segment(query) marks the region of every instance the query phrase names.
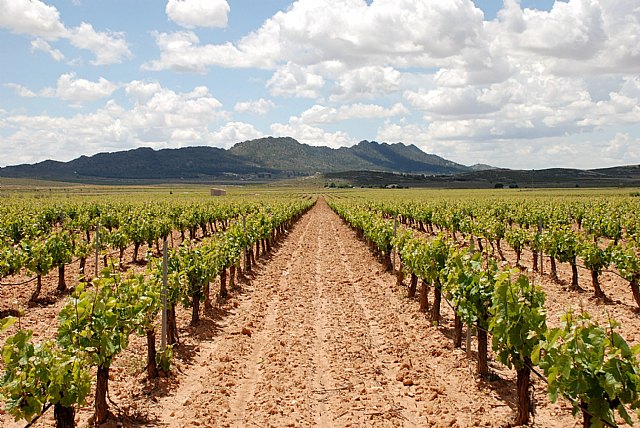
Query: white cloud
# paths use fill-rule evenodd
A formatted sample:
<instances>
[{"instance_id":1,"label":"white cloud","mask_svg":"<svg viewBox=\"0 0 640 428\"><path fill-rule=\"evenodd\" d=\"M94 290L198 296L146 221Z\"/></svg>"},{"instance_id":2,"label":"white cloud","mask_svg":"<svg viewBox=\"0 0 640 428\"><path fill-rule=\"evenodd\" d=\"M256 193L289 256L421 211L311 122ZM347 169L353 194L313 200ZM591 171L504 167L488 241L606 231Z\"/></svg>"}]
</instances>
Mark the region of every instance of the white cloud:
<instances>
[{"instance_id":1,"label":"white cloud","mask_svg":"<svg viewBox=\"0 0 640 428\"><path fill-rule=\"evenodd\" d=\"M161 85L157 82L151 82L147 83L142 81L134 80L125 85L125 92L136 101L137 104L141 104L146 102L155 94L159 92L163 89Z\"/></svg>"},{"instance_id":2,"label":"white cloud","mask_svg":"<svg viewBox=\"0 0 640 428\"><path fill-rule=\"evenodd\" d=\"M277 64L293 62L301 66L316 64L326 61L339 60L355 68L383 63L390 63L405 67L414 66L432 66L444 58L455 55L464 47L472 46L482 29L482 12L467 0L444 1L406 0L376 0L369 5L363 0L297 0L285 11L279 12L269 19L256 31L251 33L234 44L200 45L198 39L191 37L188 44L189 54L181 55L175 44L166 43L166 39L175 39L175 34L158 34L155 39L161 51L160 59L145 65L149 69L155 70L168 69L202 72L211 66L276 68Z\"/></svg>"},{"instance_id":3,"label":"white cloud","mask_svg":"<svg viewBox=\"0 0 640 428\"><path fill-rule=\"evenodd\" d=\"M292 61L296 58L305 63L316 63L327 60L338 59L346 63L360 66L384 63L403 63L407 65L418 65L436 58L441 58L457 54L462 48L473 44L474 39L482 28L482 12L469 1L377 0L370 3L358 0L298 0L287 11L276 14L271 20L278 25L284 58Z\"/></svg>"},{"instance_id":4,"label":"white cloud","mask_svg":"<svg viewBox=\"0 0 640 428\"><path fill-rule=\"evenodd\" d=\"M337 108L327 107L320 105L316 105L305 111L298 117L292 117L289 122L294 124L298 123L312 125L327 124L331 124L353 119L375 119L386 118L405 115L409 113L408 109L402 104L398 103L388 108L379 105L357 103L359 104L344 105Z\"/></svg>"},{"instance_id":5,"label":"white cloud","mask_svg":"<svg viewBox=\"0 0 640 428\"><path fill-rule=\"evenodd\" d=\"M270 60L266 46L261 50L248 52L229 43L221 45L200 45L198 36L193 31L182 31L171 33L152 33L161 52L160 58L143 64L142 70L159 71L168 69L180 72L204 73L212 66L244 68L252 67L271 68L274 63Z\"/></svg>"},{"instance_id":6,"label":"white cloud","mask_svg":"<svg viewBox=\"0 0 640 428\"><path fill-rule=\"evenodd\" d=\"M532 9L522 9L515 0L507 0L499 20L486 24L487 38L498 51L509 55L517 63L539 63L547 70L559 75L575 74L628 73L636 73L640 71L640 48L636 37L640 32L640 10L635 0L604 0L600 1L574 0L563 2L555 2L549 12Z\"/></svg>"},{"instance_id":7,"label":"white cloud","mask_svg":"<svg viewBox=\"0 0 640 428\"><path fill-rule=\"evenodd\" d=\"M78 114L69 117L40 115L6 114L0 119L0 127L6 135L0 148L0 156L12 163L41 161L44 157L66 161L81 155L107 151L121 150L142 146L149 146L157 149L182 145L205 144L230 140L235 135L241 137L253 137L259 134L251 125L235 123L229 125L230 113L222 109L222 104L212 96L206 87L197 87L187 92L178 92L149 83L134 81L124 85L126 92L136 101L131 108L127 108L112 100L107 101L105 105L93 112ZM58 86L68 91L68 95L76 100L86 98L85 85L89 85L91 94L100 93L100 82L90 82L70 76L61 77L64 83Z\"/></svg>"},{"instance_id":8,"label":"white cloud","mask_svg":"<svg viewBox=\"0 0 640 428\"><path fill-rule=\"evenodd\" d=\"M209 142L221 147L228 148L239 142L260 138L265 136L264 134L255 129L253 125L241 122L231 122L227 123L217 130L211 133L208 140Z\"/></svg>"},{"instance_id":9,"label":"white cloud","mask_svg":"<svg viewBox=\"0 0 640 428\"><path fill-rule=\"evenodd\" d=\"M378 129L376 137L377 141L402 142L415 144L427 153L433 153L462 164L469 165L480 163L501 167L524 169L540 169L553 167L598 168L610 166L636 164L640 163L640 139L627 133L618 133L612 138L600 133L593 133L590 137L578 136L556 136L533 139L506 139L476 141L451 139L438 139L431 127L408 123L402 120L397 122L388 121Z\"/></svg>"},{"instance_id":10,"label":"white cloud","mask_svg":"<svg viewBox=\"0 0 640 428\"><path fill-rule=\"evenodd\" d=\"M483 92L472 87L458 88L448 88L444 87L427 91L408 91L404 93L404 96L414 108L438 115L468 115L470 114L479 115L496 110L498 108L480 98L490 98L489 96L482 97Z\"/></svg>"},{"instance_id":11,"label":"white cloud","mask_svg":"<svg viewBox=\"0 0 640 428\"><path fill-rule=\"evenodd\" d=\"M334 132L328 132L321 128L303 124L286 124L276 123L271 125L271 130L275 135L282 136L288 136L294 138L302 143L317 146L326 146L335 148L345 146L350 146L358 142L345 132L340 131Z\"/></svg>"},{"instance_id":12,"label":"white cloud","mask_svg":"<svg viewBox=\"0 0 640 428\"><path fill-rule=\"evenodd\" d=\"M628 133L617 133L603 148L603 152L607 158L608 164L617 164L622 159L626 160L625 164L637 163L640 158L640 138L630 136Z\"/></svg>"},{"instance_id":13,"label":"white cloud","mask_svg":"<svg viewBox=\"0 0 640 428\"><path fill-rule=\"evenodd\" d=\"M222 28L226 27L230 8L226 0L169 0L166 6L166 13L171 20L182 26L190 29L196 27Z\"/></svg>"},{"instance_id":14,"label":"white cloud","mask_svg":"<svg viewBox=\"0 0 640 428\"><path fill-rule=\"evenodd\" d=\"M97 58L91 63L94 65L104 65L120 63L125 59L131 58L132 54L129 49L123 33L103 32L97 32L93 29L92 25L82 22L79 26L71 29L69 39L72 45L78 48L91 51Z\"/></svg>"},{"instance_id":15,"label":"white cloud","mask_svg":"<svg viewBox=\"0 0 640 428\"><path fill-rule=\"evenodd\" d=\"M234 106L234 110L239 113L251 113L259 115L264 115L276 107L275 102L261 98L260 99L252 101L239 102Z\"/></svg>"},{"instance_id":16,"label":"white cloud","mask_svg":"<svg viewBox=\"0 0 640 428\"><path fill-rule=\"evenodd\" d=\"M0 27L6 28L15 33L29 35L42 38L48 40L56 40L67 36L67 30L60 20L59 12L54 6L50 6L39 0L0 0L0 10L2 10L2 14L0 14Z\"/></svg>"},{"instance_id":17,"label":"white cloud","mask_svg":"<svg viewBox=\"0 0 640 428\"><path fill-rule=\"evenodd\" d=\"M366 66L342 74L338 79L330 99L334 101L360 99L364 98L369 99L379 96L393 93L399 90L401 79L401 73L391 67L373 66Z\"/></svg>"},{"instance_id":18,"label":"white cloud","mask_svg":"<svg viewBox=\"0 0 640 428\"><path fill-rule=\"evenodd\" d=\"M52 48L47 41L40 38L31 41L31 50L32 52L36 51L40 51L44 52L48 54L56 61L62 61L64 58L64 56L60 50Z\"/></svg>"},{"instance_id":19,"label":"white cloud","mask_svg":"<svg viewBox=\"0 0 640 428\"><path fill-rule=\"evenodd\" d=\"M61 99L75 103L85 103L95 101L110 96L119 86L101 77L99 78L98 82L94 82L83 79L77 79L75 73L69 73L63 74L58 78L56 92L56 96Z\"/></svg>"},{"instance_id":20,"label":"white cloud","mask_svg":"<svg viewBox=\"0 0 640 428\"><path fill-rule=\"evenodd\" d=\"M22 34L35 37L36 41L32 45L32 49L43 50L51 54L58 62L61 55L60 51L51 48L46 42L66 39L75 47L92 52L97 57L92 63L96 65L119 63L132 56L125 39L123 33L101 32L96 32L91 25L83 22L78 27L67 28L60 19L60 15L57 9L39 0L0 0L0 8L3 12L0 16L0 28L5 28L16 34Z\"/></svg>"},{"instance_id":21,"label":"white cloud","mask_svg":"<svg viewBox=\"0 0 640 428\"><path fill-rule=\"evenodd\" d=\"M172 90L164 89L156 93L145 103L134 106L129 117L131 126L137 129L142 128L170 129L175 128L206 128L212 123L222 120L228 120L230 116L228 112L221 110L222 105L219 100L211 96L207 88L200 86L187 93L178 93Z\"/></svg>"},{"instance_id":22,"label":"white cloud","mask_svg":"<svg viewBox=\"0 0 640 428\"><path fill-rule=\"evenodd\" d=\"M554 57L581 60L587 59L603 47L607 38L604 27L603 12L598 1L594 2L582 0L565 2L556 2L550 11L543 11L531 9L521 10L514 0L506 0L505 5L505 12L501 16L517 38L516 43L523 49Z\"/></svg>"},{"instance_id":23,"label":"white cloud","mask_svg":"<svg viewBox=\"0 0 640 428\"><path fill-rule=\"evenodd\" d=\"M267 83L267 87L272 95L277 96L285 96L303 98L317 98L325 84L325 81L323 77L293 63L288 63L277 70Z\"/></svg>"},{"instance_id":24,"label":"white cloud","mask_svg":"<svg viewBox=\"0 0 640 428\"><path fill-rule=\"evenodd\" d=\"M39 96L36 93L26 87L23 86L15 83L6 83L4 86L9 88L13 90L18 96L23 97L30 98Z\"/></svg>"}]
</instances>

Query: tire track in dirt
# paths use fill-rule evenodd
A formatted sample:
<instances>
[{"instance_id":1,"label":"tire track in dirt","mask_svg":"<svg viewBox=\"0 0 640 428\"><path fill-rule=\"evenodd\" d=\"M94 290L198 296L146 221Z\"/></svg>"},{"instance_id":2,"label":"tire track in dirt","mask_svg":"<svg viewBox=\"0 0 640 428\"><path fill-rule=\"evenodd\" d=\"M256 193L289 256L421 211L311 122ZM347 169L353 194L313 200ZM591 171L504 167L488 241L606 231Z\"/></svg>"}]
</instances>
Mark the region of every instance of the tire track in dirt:
<instances>
[{"instance_id":1,"label":"tire track in dirt","mask_svg":"<svg viewBox=\"0 0 640 428\"><path fill-rule=\"evenodd\" d=\"M316 367L313 385L313 391L317 402L315 412L315 424L318 426L331 426L333 418L329 411L331 407L329 392L335 390L335 381L330 373L331 367L328 357L325 350L325 343L328 339L327 326L327 322L325 314L329 298L324 279L322 262L321 264L319 254L323 249L322 234L317 235L317 243L315 259L315 270L314 283L316 291L316 296L310 296L314 305L314 328L315 336L314 347L315 351L314 356L314 362Z\"/></svg>"},{"instance_id":2,"label":"tire track in dirt","mask_svg":"<svg viewBox=\"0 0 640 428\"><path fill-rule=\"evenodd\" d=\"M279 296L279 292L277 291L271 294L267 307L266 316L260 330L254 335L254 350L245 365L246 370L240 385L238 386L236 395L230 404L230 413L233 420L232 426L241 427L245 426L245 417L248 403L255 398L256 387L262 380L262 373L260 369L265 362L264 355L273 352L271 348L275 340L273 333L277 327L276 318L282 311L281 305L282 300ZM290 259L283 271L270 272L265 277L271 280L279 273L278 290L288 288L288 275L294 269L298 268L301 261L301 253L295 253L286 252ZM312 222L307 221L300 236L296 239L295 248L300 247L305 241ZM261 284L267 287L271 284Z\"/></svg>"},{"instance_id":3,"label":"tire track in dirt","mask_svg":"<svg viewBox=\"0 0 640 428\"><path fill-rule=\"evenodd\" d=\"M328 404L318 393L324 391L327 385L332 385L332 380L328 373L328 361L322 350L325 336L324 327L323 280L318 274L322 267L318 260L318 253L321 249L320 233L321 227L320 218L316 213L310 221L311 233L300 240L295 252L294 260L283 273L277 292L279 297L277 314L269 343L264 351L265 361L261 375L256 381L254 400L247 402L246 414L251 416L242 421L243 425L253 424L259 426L309 426L313 425L330 426Z\"/></svg>"},{"instance_id":4,"label":"tire track in dirt","mask_svg":"<svg viewBox=\"0 0 640 428\"><path fill-rule=\"evenodd\" d=\"M375 370L382 378L380 387L387 384L385 402L389 405L386 409L390 416L406 421L403 425L418 426L417 409L417 402L405 395L400 383L397 379L399 370L410 368L410 362L401 362L397 359L394 359L384 351L389 348L389 342L378 322L379 317L370 308L371 302L367 301L371 295L371 282L365 279L368 272L364 272L356 266L352 269L349 257L355 254L354 250L346 251L345 246L353 247L353 243L346 242L342 240L335 240L340 252L342 265L348 277L348 283L351 287L358 309L362 312L365 322L369 329L370 341L369 351L375 363ZM386 285L383 281L375 279L375 287L383 291ZM393 304L389 296L384 296L387 304ZM394 319L393 324L400 326L402 321ZM359 275L355 274L354 269L359 270ZM403 363L408 367L402 367ZM365 258L370 255L364 254ZM379 270L381 266L376 266Z\"/></svg>"}]
</instances>

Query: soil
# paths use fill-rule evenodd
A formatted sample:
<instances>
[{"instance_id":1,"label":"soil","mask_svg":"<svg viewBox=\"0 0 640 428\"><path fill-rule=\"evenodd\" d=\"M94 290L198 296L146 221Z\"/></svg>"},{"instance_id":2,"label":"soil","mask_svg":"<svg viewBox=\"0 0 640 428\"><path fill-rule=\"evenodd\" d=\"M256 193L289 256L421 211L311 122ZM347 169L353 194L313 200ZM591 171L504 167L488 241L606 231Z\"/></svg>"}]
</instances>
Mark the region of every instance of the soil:
<instances>
[{"instance_id":1,"label":"soil","mask_svg":"<svg viewBox=\"0 0 640 428\"><path fill-rule=\"evenodd\" d=\"M491 380L475 376L475 353L468 359L465 349L453 349L453 312L443 301L441 325L435 327L419 309L418 299L407 299L406 287L397 287L395 278L369 251L367 246L321 201L301 219L268 256L259 259L251 274L240 280L228 299L203 314L199 326L189 327L189 309L177 312L181 343L175 351L173 369L168 378L145 381L146 338L132 336L129 348L115 360L110 377L111 411L116 415L106 426L227 427L290 427L307 426L338 427L501 427L513 420L517 408L516 372L490 360ZM623 281L605 276L602 281L605 292L619 301L605 306L583 294L565 292L560 285L543 276L551 324L557 322L561 309L580 302L599 319L608 311L623 324L624 334L635 345L640 326L630 292ZM549 401L544 383L534 377L535 427L580 427L582 422L572 416L569 403L561 399L554 405ZM54 337L56 325L55 317L65 298L54 296L55 277L43 294L53 298L52 304L27 309L21 325L35 329L40 337ZM30 288L24 296L11 294L12 288L0 288L3 297L18 306L28 299ZM77 412L78 426L87 426L92 412L91 401ZM53 426L53 412L49 412L34 427ZM23 427L24 423L14 424L8 415L0 415L2 427ZM559 267L560 278L569 278L563 265ZM589 284L588 272L583 272L585 289ZM11 329L0 336L3 342Z\"/></svg>"}]
</instances>

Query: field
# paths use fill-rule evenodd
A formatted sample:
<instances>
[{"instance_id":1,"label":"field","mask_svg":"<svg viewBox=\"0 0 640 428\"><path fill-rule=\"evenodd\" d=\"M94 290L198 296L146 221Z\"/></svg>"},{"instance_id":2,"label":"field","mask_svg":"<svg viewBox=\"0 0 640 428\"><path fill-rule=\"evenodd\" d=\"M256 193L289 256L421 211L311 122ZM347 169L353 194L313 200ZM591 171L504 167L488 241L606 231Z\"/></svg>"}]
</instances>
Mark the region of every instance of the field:
<instances>
[{"instance_id":1,"label":"field","mask_svg":"<svg viewBox=\"0 0 640 428\"><path fill-rule=\"evenodd\" d=\"M38 212L40 208L77 206L74 213L84 213L85 204L99 206L101 213L88 221L54 220L48 234L70 232L75 245L87 233L86 276L91 278L95 269L95 226L105 238L97 256L102 279L86 286L88 305L96 303L99 289L108 289L118 317L145 300L157 302L124 320L126 328L109 325L122 339L110 355L74 337L89 327L60 318L74 297L83 302L79 293L80 261L76 254L65 264L66 288L59 291L59 270L49 262L39 295L33 299L36 269L26 246L17 272L4 267L0 288L0 314L20 317L0 334L3 344L21 328L33 330L33 342L49 341L62 355L70 349L79 354L78 379L64 381L73 386L86 374L91 383L82 404L75 406L75 423L87 427L96 416L96 391L101 369L108 368L108 394L105 426L201 426L224 427L265 426L431 426L436 427L509 426L519 414L517 371L500 362L500 350L492 351L492 340L501 330L477 320L496 315L491 295L502 283L493 281L505 270L513 281L521 275L543 295L547 328L560 327L567 310L587 311L608 335L610 319L620 323L619 334L632 347L640 344L638 305L621 268L622 249L631 251L637 261L637 211L640 201L630 189L520 190L410 190L328 189L292 182L283 187L232 187L223 198L211 198L208 187L172 186L109 187L6 181L1 182L4 252L21 245L8 243L7 213ZM149 379L148 332L154 329L156 346L160 349L160 307L157 290L163 234L171 247L169 281L181 295L175 299L177 337L170 368ZM531 374L533 413L529 427L582 427L582 415L572 415L572 402L559 395L555 403L550 400L543 366ZM624 354L623 381L607 376L607 396L640 405L637 356ZM578 288L572 286L572 266L562 258L568 244L558 245L560 230L581 241L575 244ZM617 412L615 422L594 398L586 402L596 422L626 424ZM427 268L436 257L435 241L448 245L447 267L437 271ZM36 382L22 378L18 382L35 397L59 379ZM455 307L466 310L462 330L470 338L457 347ZM485 287L483 301L456 287L464 277L475 287ZM478 338L489 329L487 368L483 373ZM134 257L135 224L146 217L146 233ZM36 246L45 233L24 229L25 240ZM53 408L32 426L55 426ZM25 426L6 412L0 415L2 426ZM595 268L603 295L595 298L591 286ZM40 405L60 398L48 392L29 417L40 414ZM548 248L553 248L558 279L552 278ZM119 213L112 229L107 230L109 208ZM437 291L442 291L438 320L433 319ZM588 258L602 249L606 261L599 264ZM534 251L545 253L535 270L532 261ZM517 234L522 232L520 262L516 253ZM621 357L613 353L602 358L606 362ZM188 220L191 207L198 220ZM127 270L139 275L129 281ZM8 367L6 350L2 369ZM125 296L127 305L115 301ZM455 271L455 262L466 268ZM146 322L138 321L144 310Z\"/></svg>"}]
</instances>

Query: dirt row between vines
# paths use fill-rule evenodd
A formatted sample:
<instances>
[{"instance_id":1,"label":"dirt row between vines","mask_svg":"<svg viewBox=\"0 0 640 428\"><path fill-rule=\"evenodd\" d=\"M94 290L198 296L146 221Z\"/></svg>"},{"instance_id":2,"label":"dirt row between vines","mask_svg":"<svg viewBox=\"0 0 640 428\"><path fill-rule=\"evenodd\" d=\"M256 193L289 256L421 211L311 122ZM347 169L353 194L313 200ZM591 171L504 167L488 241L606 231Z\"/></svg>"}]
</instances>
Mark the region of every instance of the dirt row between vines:
<instances>
[{"instance_id":1,"label":"dirt row between vines","mask_svg":"<svg viewBox=\"0 0 640 428\"><path fill-rule=\"evenodd\" d=\"M321 201L299 221L285 239L232 298L214 311L206 313L200 326L189 329L187 311L178 313L183 344L176 350L175 368L171 377L154 382L144 381L144 340L134 337L128 350L114 362L110 385L113 413L125 412L119 416L119 426L222 427L285 427L289 426L358 427L362 426L387 427L447 427L502 426L512 419L516 407L515 373L496 363L490 363L491 370L499 376L491 382L475 377L475 360L467 358L465 351L452 348L453 312L443 303L443 323L434 327L418 309L417 302L406 298L406 289L396 287L396 277L387 272L349 228ZM550 403L543 384L535 380L536 427L577 427L567 402ZM91 410L90 403L77 414L80 425L86 425ZM8 415L2 415L0 422L8 427ZM39 426L51 426L51 418L46 418Z\"/></svg>"},{"instance_id":2,"label":"dirt row between vines","mask_svg":"<svg viewBox=\"0 0 640 428\"><path fill-rule=\"evenodd\" d=\"M192 363L180 375L179 387L164 396L154 398L148 409L150 425L231 427L342 426L424 426L438 427L502 426L514 413L515 375L496 364L493 368L501 378L490 383L473 376L474 366L462 350L452 350L450 335L451 312L446 311L443 326L435 328L395 284L395 280L324 202L320 201L299 223L262 270L244 290L231 314L219 323L220 333L201 343ZM550 405L542 387L537 385L537 415L535 426L573 426L575 422L566 404Z\"/></svg>"}]
</instances>

